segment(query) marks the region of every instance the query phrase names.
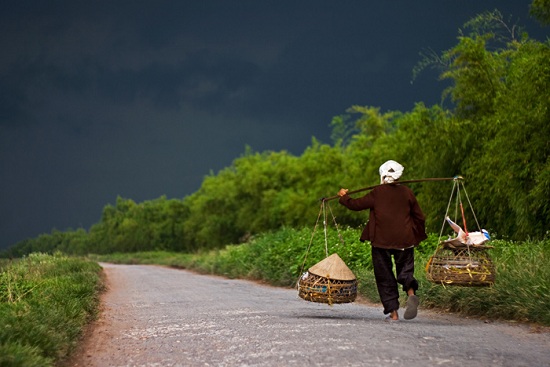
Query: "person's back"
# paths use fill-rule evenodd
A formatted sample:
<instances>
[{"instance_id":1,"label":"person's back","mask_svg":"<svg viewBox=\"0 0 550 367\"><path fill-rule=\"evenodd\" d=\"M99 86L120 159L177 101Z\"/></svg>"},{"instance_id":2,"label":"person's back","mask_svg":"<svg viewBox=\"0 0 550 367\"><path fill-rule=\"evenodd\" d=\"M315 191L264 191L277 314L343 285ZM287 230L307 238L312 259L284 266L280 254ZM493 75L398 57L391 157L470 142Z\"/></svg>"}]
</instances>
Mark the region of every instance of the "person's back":
<instances>
[{"instance_id":1,"label":"person's back","mask_svg":"<svg viewBox=\"0 0 550 367\"><path fill-rule=\"evenodd\" d=\"M412 319L416 317L419 300L416 294L418 283L414 276L414 247L427 237L425 230L425 218L413 193L409 188L397 183L405 167L394 161L390 160L380 166L381 185L376 187L366 195L360 198L354 199L348 195L348 189L341 188L338 193L340 197L339 203L345 206L349 209L357 211L369 209L369 220L360 237L360 241L371 241L371 255L375 277L380 298L384 307L384 314L388 314L387 321L398 321L399 298L398 283L408 295L407 308L404 315L404 319ZM393 271L394 266L395 261L395 275Z\"/></svg>"},{"instance_id":2,"label":"person's back","mask_svg":"<svg viewBox=\"0 0 550 367\"><path fill-rule=\"evenodd\" d=\"M397 248L401 249L417 245L421 241L426 237L420 238L415 234L425 234L424 229L424 216L420 208L412 191L407 186L396 184L384 184L373 189L369 194L357 199L352 199L348 196L345 196L340 199L341 204L353 210L361 210L370 209L369 220L361 236L361 241L369 241L375 246L383 248Z\"/></svg>"},{"instance_id":3,"label":"person's back","mask_svg":"<svg viewBox=\"0 0 550 367\"><path fill-rule=\"evenodd\" d=\"M374 232L374 236L371 240L375 246L387 248L404 248L416 245L413 229L414 223L411 214L411 209L416 201L411 191L408 187L401 185L383 185L374 189L371 193L374 199L374 206L372 211L375 225Z\"/></svg>"}]
</instances>

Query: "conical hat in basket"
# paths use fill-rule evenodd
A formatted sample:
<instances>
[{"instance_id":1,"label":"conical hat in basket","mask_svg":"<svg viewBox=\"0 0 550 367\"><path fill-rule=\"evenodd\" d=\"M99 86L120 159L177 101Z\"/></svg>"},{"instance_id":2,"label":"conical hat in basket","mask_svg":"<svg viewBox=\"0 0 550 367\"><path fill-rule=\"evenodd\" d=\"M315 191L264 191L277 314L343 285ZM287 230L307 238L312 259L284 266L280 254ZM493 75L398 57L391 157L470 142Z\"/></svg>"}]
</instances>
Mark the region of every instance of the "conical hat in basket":
<instances>
[{"instance_id":1,"label":"conical hat in basket","mask_svg":"<svg viewBox=\"0 0 550 367\"><path fill-rule=\"evenodd\" d=\"M307 270L311 273L323 277L336 280L355 280L356 278L353 273L339 256L339 255L335 253L330 256L326 258Z\"/></svg>"}]
</instances>

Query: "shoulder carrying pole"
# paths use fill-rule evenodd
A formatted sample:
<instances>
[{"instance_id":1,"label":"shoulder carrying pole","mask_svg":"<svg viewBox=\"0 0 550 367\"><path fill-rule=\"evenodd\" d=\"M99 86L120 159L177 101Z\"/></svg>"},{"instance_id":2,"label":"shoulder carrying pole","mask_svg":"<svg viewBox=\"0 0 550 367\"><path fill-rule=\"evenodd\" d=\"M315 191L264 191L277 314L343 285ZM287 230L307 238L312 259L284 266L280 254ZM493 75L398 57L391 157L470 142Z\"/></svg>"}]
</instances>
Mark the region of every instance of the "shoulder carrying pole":
<instances>
[{"instance_id":1,"label":"shoulder carrying pole","mask_svg":"<svg viewBox=\"0 0 550 367\"><path fill-rule=\"evenodd\" d=\"M459 181L463 180L463 176L456 176L451 178L429 178L409 180L401 181L397 181L392 183L386 184L380 184L351 191L348 191L348 194L353 194L374 189L375 188L382 185L394 185L412 183L432 181L448 181L452 180ZM337 195L330 197L326 198L322 198L319 200L324 202L336 199L340 197Z\"/></svg>"}]
</instances>

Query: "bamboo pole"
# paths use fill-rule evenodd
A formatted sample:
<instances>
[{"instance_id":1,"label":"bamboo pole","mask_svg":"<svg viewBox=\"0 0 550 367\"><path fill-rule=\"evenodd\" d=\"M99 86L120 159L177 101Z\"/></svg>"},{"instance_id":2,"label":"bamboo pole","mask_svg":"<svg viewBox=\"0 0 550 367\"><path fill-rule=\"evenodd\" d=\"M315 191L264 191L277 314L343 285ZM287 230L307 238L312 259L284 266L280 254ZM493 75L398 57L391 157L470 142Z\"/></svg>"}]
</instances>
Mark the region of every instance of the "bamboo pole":
<instances>
[{"instance_id":1,"label":"bamboo pole","mask_svg":"<svg viewBox=\"0 0 550 367\"><path fill-rule=\"evenodd\" d=\"M429 178L419 179L400 181L396 181L392 183L386 184L380 184L351 191L348 191L348 195L357 193L370 190L382 185L391 185L402 184L422 182L433 181L448 181L453 180L458 181L463 180L463 176L456 176L449 178ZM319 200L325 202L336 199L340 197L337 195L330 197L326 198L322 198Z\"/></svg>"}]
</instances>

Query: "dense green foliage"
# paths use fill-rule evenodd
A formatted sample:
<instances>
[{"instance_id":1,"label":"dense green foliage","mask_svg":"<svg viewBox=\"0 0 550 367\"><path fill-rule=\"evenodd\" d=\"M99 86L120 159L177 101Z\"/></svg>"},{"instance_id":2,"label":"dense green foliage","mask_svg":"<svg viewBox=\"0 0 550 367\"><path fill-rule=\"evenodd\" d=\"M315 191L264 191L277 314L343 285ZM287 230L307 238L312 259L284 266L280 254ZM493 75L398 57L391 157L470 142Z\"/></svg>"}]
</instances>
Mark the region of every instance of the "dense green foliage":
<instances>
[{"instance_id":1,"label":"dense green foliage","mask_svg":"<svg viewBox=\"0 0 550 367\"><path fill-rule=\"evenodd\" d=\"M163 250L193 252L244 242L253 235L286 227L298 228L312 224L317 212L319 198L334 195L340 187L356 189L378 183L378 166L388 159L397 160L405 166L404 180L462 175L480 224L499 238L515 240L544 239L549 235L550 206L550 41L539 42L506 23L498 11L479 15L467 23L459 35L457 45L441 54L424 57L413 71L417 77L427 66L440 68L440 77L451 84L442 94L444 101L454 107L430 106L419 103L409 112L383 111L373 106L354 106L332 120L332 145L313 140L311 144L299 157L286 152L255 152L249 148L228 167L206 177L198 191L180 200L161 198L140 203L118 197L116 203L105 207L100 220L87 231L83 229L54 232L20 242L1 255L5 257L17 257L36 251L51 253L57 250L73 254L124 252ZM451 189L451 183L427 182L411 185L427 218L428 232L439 231ZM365 221L365 217L336 206L335 210L339 224L356 227ZM535 1L532 10L547 10L545 1Z\"/></svg>"},{"instance_id":2,"label":"dense green foliage","mask_svg":"<svg viewBox=\"0 0 550 367\"><path fill-rule=\"evenodd\" d=\"M550 260L550 240L517 243L499 240L490 243L495 248L489 251L495 265L496 283L491 287L471 287L447 286L431 283L427 280L425 267L429 257L434 253L439 237L432 235L417 248L415 275L420 284L419 293L423 307L441 309L473 316L535 323L550 326L550 315L547 311L550 307L550 269L547 265ZM317 228L314 232L311 228L299 229L284 228L278 231L262 234L245 244L228 246L224 248L196 254L186 254L170 252L153 252L126 254L120 253L98 257L103 261L126 263L160 264L190 269L204 273L221 275L233 278L244 278L266 282L273 285L294 287L303 271L326 257L323 228ZM328 254L337 253L356 275L359 281L359 295L373 302L379 303L371 262L370 245L358 241L360 229L342 228L339 235L333 228L329 228L327 236Z\"/></svg>"},{"instance_id":3,"label":"dense green foliage","mask_svg":"<svg viewBox=\"0 0 550 367\"><path fill-rule=\"evenodd\" d=\"M70 353L87 322L95 315L99 301L98 294L103 286L99 276L100 267L97 263L64 256L57 254L53 256L35 253L18 261L0 263L0 326L0 366L42 367L55 365Z\"/></svg>"}]
</instances>

